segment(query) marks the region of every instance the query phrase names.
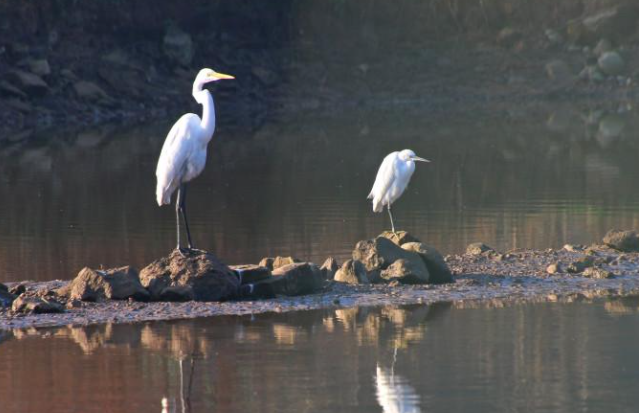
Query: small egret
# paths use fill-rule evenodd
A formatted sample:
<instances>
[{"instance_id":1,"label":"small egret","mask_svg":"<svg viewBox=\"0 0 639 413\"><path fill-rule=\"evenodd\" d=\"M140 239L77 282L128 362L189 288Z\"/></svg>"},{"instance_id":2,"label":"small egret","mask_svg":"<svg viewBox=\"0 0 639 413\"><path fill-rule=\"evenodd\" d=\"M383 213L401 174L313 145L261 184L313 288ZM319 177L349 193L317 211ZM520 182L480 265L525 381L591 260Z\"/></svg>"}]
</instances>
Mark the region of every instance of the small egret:
<instances>
[{"instance_id":1,"label":"small egret","mask_svg":"<svg viewBox=\"0 0 639 413\"><path fill-rule=\"evenodd\" d=\"M391 223L392 233L396 232L391 211L391 206L402 194L406 188L415 169L415 161L430 162L429 160L416 156L412 150L404 149L405 150L393 152L385 157L379 169L372 189L367 199L372 199L373 209L374 212L382 212L385 205L387 208Z\"/></svg>"},{"instance_id":2,"label":"small egret","mask_svg":"<svg viewBox=\"0 0 639 413\"><path fill-rule=\"evenodd\" d=\"M186 183L198 176L204 168L206 162L207 146L213 135L215 127L215 110L212 96L209 91L203 88L205 84L224 79L235 79L230 75L218 73L211 69L206 68L199 71L193 84L192 94L196 101L203 106L203 113L202 118L192 113L184 114L171 128L164 143L158 162L156 172L157 182L156 193L158 205L170 204L172 194L178 189L176 204L177 240L177 249L181 252L180 221L180 212L183 218L186 230L189 250L193 248L186 213Z\"/></svg>"}]
</instances>

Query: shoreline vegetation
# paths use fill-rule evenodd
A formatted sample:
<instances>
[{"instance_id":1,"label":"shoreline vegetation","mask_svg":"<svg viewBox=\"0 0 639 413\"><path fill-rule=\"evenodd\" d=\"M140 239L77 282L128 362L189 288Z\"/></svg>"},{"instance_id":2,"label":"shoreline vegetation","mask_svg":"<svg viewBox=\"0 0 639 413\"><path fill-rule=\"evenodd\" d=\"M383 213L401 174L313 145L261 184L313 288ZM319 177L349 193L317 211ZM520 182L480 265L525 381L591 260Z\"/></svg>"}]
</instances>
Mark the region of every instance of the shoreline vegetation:
<instances>
[{"instance_id":1,"label":"shoreline vegetation","mask_svg":"<svg viewBox=\"0 0 639 413\"><path fill-rule=\"evenodd\" d=\"M208 2L189 0L190 7L158 5L151 10L136 1L114 4L110 2L82 3L70 10L54 1L31 3L0 2L0 13L7 17L0 30L0 141L23 139L40 130L64 127L80 127L111 122L135 123L169 118L197 106L190 96L191 81L198 68L212 66L234 73L238 81L215 88L221 120L256 128L265 117L293 116L300 112L333 113L349 107L373 107L388 105L417 106L434 110L461 110L493 103L511 104L555 100L586 100L605 107L611 99L619 106L632 101L639 95L638 49L632 44L638 38L639 6L627 1L605 2L586 0L536 2L533 14L527 2L504 0L464 4L451 9L448 2L405 2L401 8L371 0L368 5L339 2L284 2L268 6L250 2L229 6L220 1ZM171 21L156 17L173 16Z\"/></svg>"},{"instance_id":2,"label":"shoreline vegetation","mask_svg":"<svg viewBox=\"0 0 639 413\"><path fill-rule=\"evenodd\" d=\"M331 258L322 267L290 258L266 258L258 265L233 266L231 271L209 254L199 251L185 257L176 253L156 261L138 273L128 267L106 271L83 269L73 281L15 282L0 287L0 330L113 323L123 323L320 309L419 304L452 303L457 306L493 305L500 306L518 302L567 302L639 296L639 238L636 232L612 230L604 238L603 243L589 246L567 245L561 249L496 251L483 243L472 243L464 254L446 256L439 262L436 250L415 240L406 233L384 233L375 239L359 241L351 259L340 265ZM450 280L432 278L434 274L445 278L447 270ZM427 265L421 267L415 256ZM138 283L130 283L132 276Z\"/></svg>"}]
</instances>

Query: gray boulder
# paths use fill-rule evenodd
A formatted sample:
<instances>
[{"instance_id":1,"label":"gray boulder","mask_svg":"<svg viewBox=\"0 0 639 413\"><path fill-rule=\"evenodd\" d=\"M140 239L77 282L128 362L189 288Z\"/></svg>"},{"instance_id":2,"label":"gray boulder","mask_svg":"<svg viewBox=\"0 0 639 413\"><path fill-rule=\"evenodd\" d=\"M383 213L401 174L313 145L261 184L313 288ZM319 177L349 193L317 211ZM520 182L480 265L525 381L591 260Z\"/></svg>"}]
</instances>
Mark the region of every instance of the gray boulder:
<instances>
[{"instance_id":1,"label":"gray boulder","mask_svg":"<svg viewBox=\"0 0 639 413\"><path fill-rule=\"evenodd\" d=\"M152 300L167 300L172 299L204 301L221 301L235 297L239 291L240 281L236 273L216 258L213 254L203 251L195 250L184 255L175 249L169 256L156 260L140 271L139 277L141 284L149 291Z\"/></svg>"},{"instance_id":2,"label":"gray boulder","mask_svg":"<svg viewBox=\"0 0 639 413\"><path fill-rule=\"evenodd\" d=\"M12 308L13 313L35 314L52 313L59 313L64 312L64 306L51 299L42 297L21 295L13 301Z\"/></svg>"},{"instance_id":3,"label":"gray boulder","mask_svg":"<svg viewBox=\"0 0 639 413\"><path fill-rule=\"evenodd\" d=\"M414 261L410 261L403 259L398 259L387 268L381 271L381 277L388 281L397 281L404 284L424 284L429 282L429 273L422 268L414 268Z\"/></svg>"},{"instance_id":4,"label":"gray boulder","mask_svg":"<svg viewBox=\"0 0 639 413\"><path fill-rule=\"evenodd\" d=\"M598 66L604 74L616 76L623 73L625 68L625 64L624 60L618 52L614 51L609 51L604 53L597 59Z\"/></svg>"},{"instance_id":5,"label":"gray boulder","mask_svg":"<svg viewBox=\"0 0 639 413\"><path fill-rule=\"evenodd\" d=\"M333 280L336 272L340 268L338 263L336 259L332 257L330 257L326 259L326 260L320 268L321 272L322 270L323 275L326 280Z\"/></svg>"},{"instance_id":6,"label":"gray boulder","mask_svg":"<svg viewBox=\"0 0 639 413\"><path fill-rule=\"evenodd\" d=\"M252 264L246 264L244 265L238 265L230 266L231 269L237 273L241 281L241 284L249 284L258 282L267 279L271 277L271 271L266 267L261 266Z\"/></svg>"},{"instance_id":7,"label":"gray boulder","mask_svg":"<svg viewBox=\"0 0 639 413\"><path fill-rule=\"evenodd\" d=\"M419 254L426 266L429 274L429 283L438 284L454 282L452 274L441 253L433 247L423 243L417 242L409 242L401 245L402 249Z\"/></svg>"},{"instance_id":8,"label":"gray boulder","mask_svg":"<svg viewBox=\"0 0 639 413\"><path fill-rule=\"evenodd\" d=\"M351 284L369 284L369 280L367 274L366 269L361 262L349 259L337 270L334 277L334 281L339 282Z\"/></svg>"},{"instance_id":9,"label":"gray boulder","mask_svg":"<svg viewBox=\"0 0 639 413\"><path fill-rule=\"evenodd\" d=\"M603 237L603 243L612 248L625 252L635 252L639 251L639 238L636 231L630 230L611 230Z\"/></svg>"},{"instance_id":10,"label":"gray boulder","mask_svg":"<svg viewBox=\"0 0 639 413\"><path fill-rule=\"evenodd\" d=\"M16 69L7 73L6 78L13 85L31 97L41 97L48 93L49 87L47 83L39 76L28 72Z\"/></svg>"},{"instance_id":11,"label":"gray boulder","mask_svg":"<svg viewBox=\"0 0 639 413\"><path fill-rule=\"evenodd\" d=\"M271 283L275 294L292 296L315 293L324 286L323 274L316 265L304 262L301 263L294 263L283 266L273 270L271 279L263 281L265 283Z\"/></svg>"},{"instance_id":12,"label":"gray boulder","mask_svg":"<svg viewBox=\"0 0 639 413\"><path fill-rule=\"evenodd\" d=\"M132 298L139 301L148 301L150 297L149 293L141 284L139 279L137 270L129 266L126 266L117 268L105 270L96 270L86 267L82 269L71 283L57 291L58 295L64 296L71 300L94 301L107 299L122 300Z\"/></svg>"}]
</instances>

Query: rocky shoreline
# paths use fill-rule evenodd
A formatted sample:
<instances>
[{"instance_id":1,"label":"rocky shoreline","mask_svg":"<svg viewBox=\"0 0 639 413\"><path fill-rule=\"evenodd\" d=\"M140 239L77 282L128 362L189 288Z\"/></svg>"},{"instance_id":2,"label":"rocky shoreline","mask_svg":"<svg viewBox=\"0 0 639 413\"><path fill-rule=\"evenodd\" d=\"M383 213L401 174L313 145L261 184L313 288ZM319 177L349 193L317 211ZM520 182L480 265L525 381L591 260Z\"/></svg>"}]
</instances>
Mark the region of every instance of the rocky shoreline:
<instances>
[{"instance_id":1,"label":"rocky shoreline","mask_svg":"<svg viewBox=\"0 0 639 413\"><path fill-rule=\"evenodd\" d=\"M259 265L235 266L232 272L225 273L222 266L213 271L222 271L226 296L198 297L202 290L220 292L220 277L215 277L215 286L206 281L201 291L202 273L196 267L183 271L190 265L207 267L207 253L183 257L178 252L151 264L139 274L129 268L102 271L85 269L72 281L31 282L9 283L0 289L0 329L13 329L106 323L127 323L157 320L167 320L226 315L236 315L332 308L418 304L449 302L459 304L479 302L558 301L590 300L601 297L614 298L639 295L639 238L634 231L610 231L602 243L589 246L566 245L561 249L496 251L484 244L470 244L466 253L442 258L440 269L450 269L451 280L417 279L419 264L411 261L415 256L424 258L387 233L373 239L360 241L353 252L353 258L339 266L330 258L322 268L314 264L298 262L291 258L266 259ZM400 244L403 250L415 255L397 255ZM133 277L144 289L126 280ZM191 278L186 275L189 271L195 271ZM431 247L430 256L437 256ZM426 272L434 267L425 265ZM399 236L411 238L408 233ZM117 283L111 279L115 274Z\"/></svg>"}]
</instances>

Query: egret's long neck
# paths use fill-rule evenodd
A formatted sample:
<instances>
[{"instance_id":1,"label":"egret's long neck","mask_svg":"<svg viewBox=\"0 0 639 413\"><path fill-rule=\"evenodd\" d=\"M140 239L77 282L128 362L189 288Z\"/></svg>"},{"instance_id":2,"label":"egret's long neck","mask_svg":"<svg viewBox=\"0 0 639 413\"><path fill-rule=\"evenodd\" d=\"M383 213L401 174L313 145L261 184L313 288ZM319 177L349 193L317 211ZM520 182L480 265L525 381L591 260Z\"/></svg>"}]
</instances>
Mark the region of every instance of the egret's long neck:
<instances>
[{"instance_id":1,"label":"egret's long neck","mask_svg":"<svg viewBox=\"0 0 639 413\"><path fill-rule=\"evenodd\" d=\"M211 139L215 128L215 120L216 122L214 104L212 96L208 90L203 90L201 83L196 82L193 86L193 96L197 102L203 106L203 109L201 125L205 132L205 136L207 141Z\"/></svg>"}]
</instances>

